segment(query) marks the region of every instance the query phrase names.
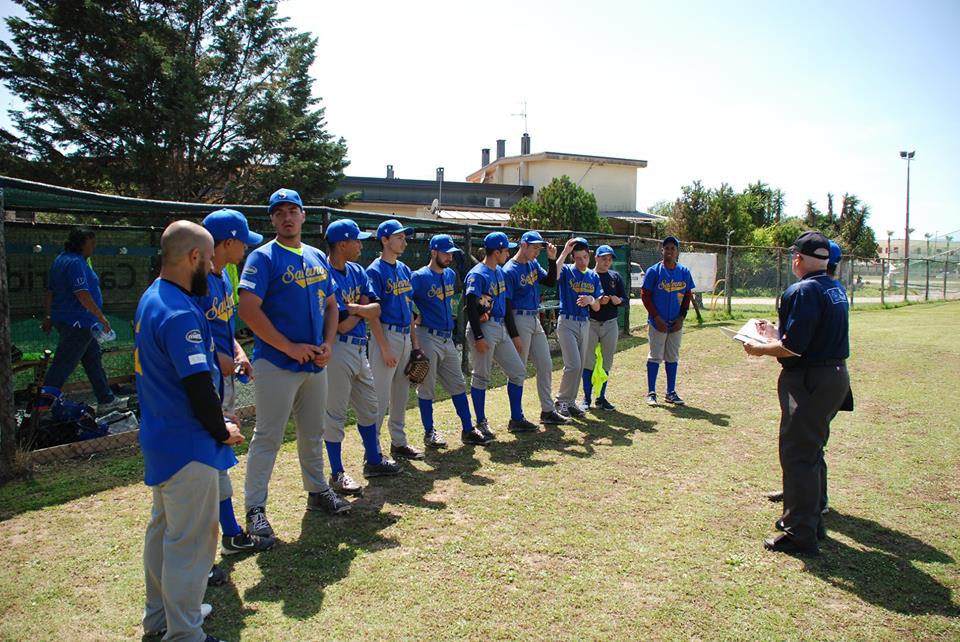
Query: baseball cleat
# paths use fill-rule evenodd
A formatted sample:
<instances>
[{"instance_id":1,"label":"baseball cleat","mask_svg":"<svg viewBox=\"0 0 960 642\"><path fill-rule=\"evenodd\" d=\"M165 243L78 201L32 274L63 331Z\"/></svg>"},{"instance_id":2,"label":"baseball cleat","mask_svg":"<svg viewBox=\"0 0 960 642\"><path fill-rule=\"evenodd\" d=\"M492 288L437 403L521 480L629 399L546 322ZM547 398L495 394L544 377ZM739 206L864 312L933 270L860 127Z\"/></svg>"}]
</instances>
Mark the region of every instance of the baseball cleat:
<instances>
[{"instance_id":1,"label":"baseball cleat","mask_svg":"<svg viewBox=\"0 0 960 642\"><path fill-rule=\"evenodd\" d=\"M440 432L435 429L425 434L424 439L424 444L426 448L435 449L447 448L447 443Z\"/></svg>"},{"instance_id":2,"label":"baseball cleat","mask_svg":"<svg viewBox=\"0 0 960 642\"><path fill-rule=\"evenodd\" d=\"M221 586L229 581L229 575L227 572L216 565L213 565L209 574L208 575L208 586Z\"/></svg>"},{"instance_id":3,"label":"baseball cleat","mask_svg":"<svg viewBox=\"0 0 960 642\"><path fill-rule=\"evenodd\" d=\"M616 406L611 403L605 398L599 398L596 402L595 407L606 411L612 411L616 410Z\"/></svg>"},{"instance_id":4,"label":"baseball cleat","mask_svg":"<svg viewBox=\"0 0 960 642\"><path fill-rule=\"evenodd\" d=\"M566 404L568 412L571 417L579 418L584 417L586 413L584 409L580 407L578 403L577 402Z\"/></svg>"},{"instance_id":5,"label":"baseball cleat","mask_svg":"<svg viewBox=\"0 0 960 642\"><path fill-rule=\"evenodd\" d=\"M331 515L344 513L350 511L352 506L349 502L339 495L333 489L329 488L321 492L308 492L307 510L312 511L323 511Z\"/></svg>"},{"instance_id":6,"label":"baseball cleat","mask_svg":"<svg viewBox=\"0 0 960 642\"><path fill-rule=\"evenodd\" d=\"M685 405L685 401L674 391L672 392L668 392L665 397L665 401L673 404L679 406Z\"/></svg>"},{"instance_id":7,"label":"baseball cleat","mask_svg":"<svg viewBox=\"0 0 960 642\"><path fill-rule=\"evenodd\" d=\"M399 474L402 470L401 465L385 456L381 455L381 459L379 463L373 463L365 462L363 468L363 473L365 477L391 476Z\"/></svg>"},{"instance_id":8,"label":"baseball cleat","mask_svg":"<svg viewBox=\"0 0 960 642\"><path fill-rule=\"evenodd\" d=\"M487 446L492 440L483 433L476 429L470 431L461 433L461 440L464 445L472 445Z\"/></svg>"},{"instance_id":9,"label":"baseball cleat","mask_svg":"<svg viewBox=\"0 0 960 642\"><path fill-rule=\"evenodd\" d=\"M555 412L566 419L569 420L571 416L569 409L569 405L565 402L557 401L555 404Z\"/></svg>"},{"instance_id":10,"label":"baseball cleat","mask_svg":"<svg viewBox=\"0 0 960 642\"><path fill-rule=\"evenodd\" d=\"M485 420L477 422L475 429L481 433L490 441L496 440L496 433L491 429L490 429L488 420Z\"/></svg>"},{"instance_id":11,"label":"baseball cleat","mask_svg":"<svg viewBox=\"0 0 960 642\"><path fill-rule=\"evenodd\" d=\"M646 402L648 406L654 407L658 405L656 392L649 392L646 398Z\"/></svg>"},{"instance_id":12,"label":"baseball cleat","mask_svg":"<svg viewBox=\"0 0 960 642\"><path fill-rule=\"evenodd\" d=\"M328 481L329 486L336 492L342 495L362 495L363 490L360 484L356 481L344 471L335 474L331 474Z\"/></svg>"},{"instance_id":13,"label":"baseball cleat","mask_svg":"<svg viewBox=\"0 0 960 642\"><path fill-rule=\"evenodd\" d=\"M575 403L576 407L585 413L589 410L591 406L591 402L588 400L584 400L576 404Z\"/></svg>"},{"instance_id":14,"label":"baseball cleat","mask_svg":"<svg viewBox=\"0 0 960 642\"><path fill-rule=\"evenodd\" d=\"M232 536L222 535L221 548L222 555L228 555L251 552L255 553L268 550L276 544L276 539L273 537L263 537L242 532L240 534Z\"/></svg>"},{"instance_id":15,"label":"baseball cleat","mask_svg":"<svg viewBox=\"0 0 960 642\"><path fill-rule=\"evenodd\" d=\"M510 420L508 427L508 431L512 433L535 432L538 430L537 425L523 418L516 420Z\"/></svg>"},{"instance_id":16,"label":"baseball cleat","mask_svg":"<svg viewBox=\"0 0 960 642\"><path fill-rule=\"evenodd\" d=\"M266 516L265 508L261 506L257 506L249 509L246 514L247 530L248 533L262 537L274 537L274 532Z\"/></svg>"},{"instance_id":17,"label":"baseball cleat","mask_svg":"<svg viewBox=\"0 0 960 642\"><path fill-rule=\"evenodd\" d=\"M401 458L409 460L424 460L424 453L408 445L398 446L392 445L390 450L392 457Z\"/></svg>"},{"instance_id":18,"label":"baseball cleat","mask_svg":"<svg viewBox=\"0 0 960 642\"><path fill-rule=\"evenodd\" d=\"M540 415L540 423L547 425L561 425L569 423L569 418L565 417L554 410L539 413Z\"/></svg>"}]
</instances>

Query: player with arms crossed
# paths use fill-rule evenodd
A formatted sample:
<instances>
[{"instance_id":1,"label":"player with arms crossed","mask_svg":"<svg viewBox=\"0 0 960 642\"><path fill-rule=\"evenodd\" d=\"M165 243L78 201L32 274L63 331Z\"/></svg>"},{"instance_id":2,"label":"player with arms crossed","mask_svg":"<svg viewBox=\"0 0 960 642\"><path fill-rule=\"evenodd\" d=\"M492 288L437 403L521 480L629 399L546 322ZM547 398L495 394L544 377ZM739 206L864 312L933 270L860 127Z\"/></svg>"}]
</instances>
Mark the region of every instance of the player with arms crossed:
<instances>
[{"instance_id":1,"label":"player with arms crossed","mask_svg":"<svg viewBox=\"0 0 960 642\"><path fill-rule=\"evenodd\" d=\"M595 271L600 279L605 296L601 298L602 304L598 311L590 310L590 317L586 350L586 357L583 374L584 407L590 407L592 399L593 383L592 379L596 363L596 347L599 343L601 349L603 370L609 375L611 371L619 333L618 317L620 308L629 304L623 278L619 273L611 269L615 252L609 245L602 245L597 248L595 255ZM613 411L616 407L606 399L606 393L608 381L604 381L596 401L596 407L603 410Z\"/></svg>"}]
</instances>

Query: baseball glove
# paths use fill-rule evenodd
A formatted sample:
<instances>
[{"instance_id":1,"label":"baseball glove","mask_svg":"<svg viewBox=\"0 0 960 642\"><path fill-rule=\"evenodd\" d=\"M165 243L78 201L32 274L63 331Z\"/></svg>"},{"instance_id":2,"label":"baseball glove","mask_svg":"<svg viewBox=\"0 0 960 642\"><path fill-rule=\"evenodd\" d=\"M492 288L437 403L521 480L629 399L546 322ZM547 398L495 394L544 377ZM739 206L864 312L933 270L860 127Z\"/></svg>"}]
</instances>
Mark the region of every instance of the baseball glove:
<instances>
[{"instance_id":1,"label":"baseball glove","mask_svg":"<svg viewBox=\"0 0 960 642\"><path fill-rule=\"evenodd\" d=\"M422 350L418 349L411 350L410 358L403 372L413 384L419 384L424 381L429 371L430 364L428 359Z\"/></svg>"}]
</instances>

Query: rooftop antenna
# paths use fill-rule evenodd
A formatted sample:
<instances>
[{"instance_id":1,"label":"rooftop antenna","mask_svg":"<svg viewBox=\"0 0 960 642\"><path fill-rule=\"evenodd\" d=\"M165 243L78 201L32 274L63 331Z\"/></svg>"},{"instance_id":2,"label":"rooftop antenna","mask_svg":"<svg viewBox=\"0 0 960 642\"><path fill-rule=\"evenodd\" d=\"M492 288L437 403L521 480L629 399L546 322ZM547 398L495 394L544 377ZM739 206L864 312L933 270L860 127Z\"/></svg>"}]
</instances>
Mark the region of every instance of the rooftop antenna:
<instances>
[{"instance_id":1,"label":"rooftop antenna","mask_svg":"<svg viewBox=\"0 0 960 642\"><path fill-rule=\"evenodd\" d=\"M522 117L524 122L524 133L528 133L527 118L528 118L527 109L527 103L525 100L520 103L521 105L521 112L511 114L511 116L518 117Z\"/></svg>"}]
</instances>

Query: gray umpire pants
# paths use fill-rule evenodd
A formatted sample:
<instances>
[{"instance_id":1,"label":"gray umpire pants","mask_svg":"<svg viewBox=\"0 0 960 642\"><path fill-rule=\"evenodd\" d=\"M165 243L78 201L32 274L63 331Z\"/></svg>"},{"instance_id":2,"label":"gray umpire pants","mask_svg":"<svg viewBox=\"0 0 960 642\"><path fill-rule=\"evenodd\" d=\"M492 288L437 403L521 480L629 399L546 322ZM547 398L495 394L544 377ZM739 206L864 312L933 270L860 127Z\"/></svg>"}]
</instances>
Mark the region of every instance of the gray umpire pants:
<instances>
[{"instance_id":1,"label":"gray umpire pants","mask_svg":"<svg viewBox=\"0 0 960 642\"><path fill-rule=\"evenodd\" d=\"M619 333L618 319L614 318L603 322L592 319L589 322L584 369L593 370L596 365L596 345L600 343L604 371L609 373L612 367Z\"/></svg>"},{"instance_id":2,"label":"gray umpire pants","mask_svg":"<svg viewBox=\"0 0 960 642\"><path fill-rule=\"evenodd\" d=\"M356 413L358 426L375 425L378 407L377 393L371 368L366 356L366 345L358 345L337 340L333 345L331 357L326 368L327 376L327 400L324 425L324 440L340 444L344 438L344 427L347 416L348 403L352 403Z\"/></svg>"},{"instance_id":3,"label":"gray umpire pants","mask_svg":"<svg viewBox=\"0 0 960 642\"><path fill-rule=\"evenodd\" d=\"M570 404L575 402L577 394L581 384L581 376L586 358L586 352L588 333L588 319L577 320L561 315L558 321L556 332L562 355L564 366L557 401Z\"/></svg>"},{"instance_id":4,"label":"gray umpire pants","mask_svg":"<svg viewBox=\"0 0 960 642\"><path fill-rule=\"evenodd\" d=\"M193 460L167 480L152 488L153 500L151 517L146 530L143 556L145 573L146 603L142 622L145 632L155 632L166 629L165 641L202 642L206 637L202 629L201 603L207 586L208 577L215 558L218 532L218 469Z\"/></svg>"},{"instance_id":5,"label":"gray umpire pants","mask_svg":"<svg viewBox=\"0 0 960 642\"><path fill-rule=\"evenodd\" d=\"M309 492L321 492L330 488L324 478L323 449L324 419L327 396L327 372L298 372L282 369L265 359L257 359L256 364L255 394L256 410L256 424L248 452L245 485L245 509L266 505L269 483L278 452L282 444L286 426L292 411L296 427L298 456L304 488Z\"/></svg>"},{"instance_id":6,"label":"gray umpire pants","mask_svg":"<svg viewBox=\"0 0 960 642\"><path fill-rule=\"evenodd\" d=\"M405 432L405 420L406 406L409 394L410 382L404 371L409 360L412 344L410 335L388 329L384 323L383 331L391 351L397 359L397 365L389 367L384 363L383 352L378 343L372 336L369 347L369 361L378 398L378 409L376 421L378 438L383 421L389 409L389 422L388 426L392 446L404 446L408 444Z\"/></svg>"},{"instance_id":7,"label":"gray umpire pants","mask_svg":"<svg viewBox=\"0 0 960 642\"><path fill-rule=\"evenodd\" d=\"M452 337L443 337L430 333L427 328L418 325L416 329L419 348L423 351L430 363L429 371L423 382L417 386L417 394L418 398L432 401L435 397L435 388L438 381L451 396L466 393L466 386L460 364L460 354L456 347Z\"/></svg>"},{"instance_id":8,"label":"gray umpire pants","mask_svg":"<svg viewBox=\"0 0 960 642\"><path fill-rule=\"evenodd\" d=\"M515 322L523 347L520 357L522 362L526 364L528 360L533 362L536 372L537 389L542 412L551 412L554 408L552 393L552 361L546 336L539 319L539 312L534 310L534 314L515 314Z\"/></svg>"},{"instance_id":9,"label":"gray umpire pants","mask_svg":"<svg viewBox=\"0 0 960 642\"><path fill-rule=\"evenodd\" d=\"M496 361L508 378L509 382L519 386L523 386L526 373L524 363L521 359L512 340L509 336L504 323L491 320L481 324L481 330L488 347L487 352L479 353L476 349L476 344L471 330L467 332L473 364L471 386L478 389L485 390L489 387L493 363Z\"/></svg>"}]
</instances>

